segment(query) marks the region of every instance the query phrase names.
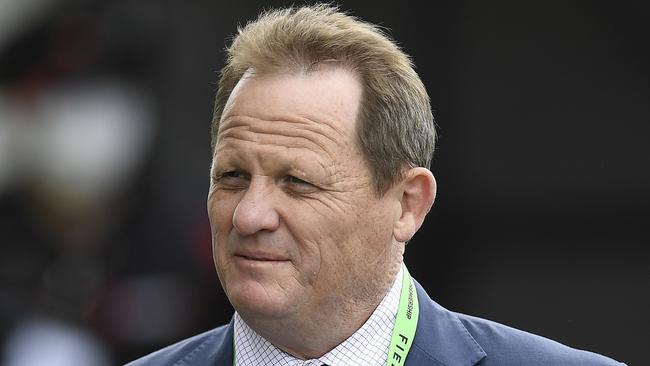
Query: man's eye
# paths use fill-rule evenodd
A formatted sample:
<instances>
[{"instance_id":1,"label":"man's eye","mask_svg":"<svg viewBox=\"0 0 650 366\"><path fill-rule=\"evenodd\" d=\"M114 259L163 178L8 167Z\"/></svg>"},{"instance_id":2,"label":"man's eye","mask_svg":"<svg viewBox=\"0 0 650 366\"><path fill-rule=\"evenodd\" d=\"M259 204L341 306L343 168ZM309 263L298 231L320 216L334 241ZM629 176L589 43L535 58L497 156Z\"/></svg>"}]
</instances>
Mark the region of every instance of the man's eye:
<instances>
[{"instance_id":1,"label":"man's eye","mask_svg":"<svg viewBox=\"0 0 650 366\"><path fill-rule=\"evenodd\" d=\"M221 174L220 178L243 178L245 177L243 173L239 171L230 171L222 174Z\"/></svg>"},{"instance_id":2,"label":"man's eye","mask_svg":"<svg viewBox=\"0 0 650 366\"><path fill-rule=\"evenodd\" d=\"M312 184L299 178L292 176L288 176L287 179L290 184L301 185L312 185Z\"/></svg>"},{"instance_id":3,"label":"man's eye","mask_svg":"<svg viewBox=\"0 0 650 366\"><path fill-rule=\"evenodd\" d=\"M228 171L218 175L215 180L216 183L219 183L225 186L239 186L246 183L248 179L248 175L243 172L239 171Z\"/></svg>"},{"instance_id":4,"label":"man's eye","mask_svg":"<svg viewBox=\"0 0 650 366\"><path fill-rule=\"evenodd\" d=\"M320 189L314 184L294 176L287 176L285 179L286 188L288 193L301 195L302 194L309 194L317 192Z\"/></svg>"}]
</instances>

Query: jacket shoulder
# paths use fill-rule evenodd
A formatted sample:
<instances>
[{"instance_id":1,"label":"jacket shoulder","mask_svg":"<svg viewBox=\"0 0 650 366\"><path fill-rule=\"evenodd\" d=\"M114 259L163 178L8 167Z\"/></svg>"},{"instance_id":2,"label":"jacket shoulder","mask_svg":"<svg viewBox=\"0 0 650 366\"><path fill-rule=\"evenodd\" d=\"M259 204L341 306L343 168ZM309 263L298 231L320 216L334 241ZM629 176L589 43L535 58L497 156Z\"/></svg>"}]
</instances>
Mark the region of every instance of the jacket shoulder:
<instances>
[{"instance_id":1,"label":"jacket shoulder","mask_svg":"<svg viewBox=\"0 0 650 366\"><path fill-rule=\"evenodd\" d=\"M219 327L183 340L159 350L129 363L124 366L168 366L200 364L205 364L207 360L206 352L217 349L217 345L222 344L227 337L228 329L228 325L224 325Z\"/></svg>"},{"instance_id":2,"label":"jacket shoulder","mask_svg":"<svg viewBox=\"0 0 650 366\"><path fill-rule=\"evenodd\" d=\"M468 331L484 349L487 356L480 365L484 366L501 365L522 365L531 366L554 365L577 366L587 365L594 366L622 366L623 364L601 355L587 351L575 349L549 339L488 320L462 314L456 313L460 320Z\"/></svg>"}]
</instances>

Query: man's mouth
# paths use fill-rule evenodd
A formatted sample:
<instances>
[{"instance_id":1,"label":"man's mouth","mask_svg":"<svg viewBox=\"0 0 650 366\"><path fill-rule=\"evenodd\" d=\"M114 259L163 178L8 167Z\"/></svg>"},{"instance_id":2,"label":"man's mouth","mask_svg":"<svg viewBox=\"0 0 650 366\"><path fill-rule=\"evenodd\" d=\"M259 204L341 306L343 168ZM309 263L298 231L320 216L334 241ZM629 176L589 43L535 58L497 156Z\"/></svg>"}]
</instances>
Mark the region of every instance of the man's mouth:
<instances>
[{"instance_id":1,"label":"man's mouth","mask_svg":"<svg viewBox=\"0 0 650 366\"><path fill-rule=\"evenodd\" d=\"M240 253L233 256L242 261L258 262L279 263L286 262L290 261L286 257L278 255L271 254L265 253Z\"/></svg>"}]
</instances>

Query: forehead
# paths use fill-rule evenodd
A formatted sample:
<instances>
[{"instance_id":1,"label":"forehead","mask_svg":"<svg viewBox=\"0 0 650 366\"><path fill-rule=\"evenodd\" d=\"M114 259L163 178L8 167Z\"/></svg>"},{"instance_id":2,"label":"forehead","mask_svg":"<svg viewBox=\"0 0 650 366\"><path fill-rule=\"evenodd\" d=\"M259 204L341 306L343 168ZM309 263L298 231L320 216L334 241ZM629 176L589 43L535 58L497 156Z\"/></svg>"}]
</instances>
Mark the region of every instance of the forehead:
<instances>
[{"instance_id":1,"label":"forehead","mask_svg":"<svg viewBox=\"0 0 650 366\"><path fill-rule=\"evenodd\" d=\"M306 133L311 132L338 141L351 139L355 134L356 122L362 91L362 87L355 74L343 67L326 66L310 72L289 72L269 74L257 74L251 70L245 73L232 92L225 106L219 128L217 144L221 138L225 137L230 129L238 127L248 129L254 124L263 130L279 132L284 129L302 130Z\"/></svg>"}]
</instances>

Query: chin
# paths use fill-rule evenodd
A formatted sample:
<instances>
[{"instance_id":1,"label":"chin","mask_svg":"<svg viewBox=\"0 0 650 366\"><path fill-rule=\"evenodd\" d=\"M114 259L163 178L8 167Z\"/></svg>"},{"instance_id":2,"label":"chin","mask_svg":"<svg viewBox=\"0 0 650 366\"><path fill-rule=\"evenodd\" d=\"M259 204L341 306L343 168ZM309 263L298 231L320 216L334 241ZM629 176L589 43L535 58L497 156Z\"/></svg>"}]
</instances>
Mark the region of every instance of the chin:
<instances>
[{"instance_id":1,"label":"chin","mask_svg":"<svg viewBox=\"0 0 650 366\"><path fill-rule=\"evenodd\" d=\"M251 280L246 280L229 285L226 294L235 310L241 315L246 318L254 318L259 317L267 319L272 318L282 318L291 312L296 306L295 300L300 298L298 294L292 295L275 284L272 286Z\"/></svg>"}]
</instances>

